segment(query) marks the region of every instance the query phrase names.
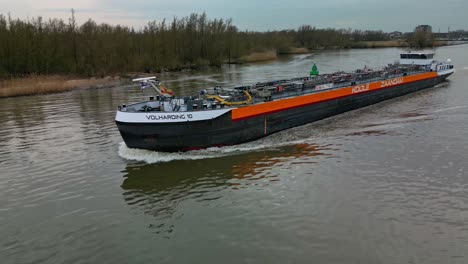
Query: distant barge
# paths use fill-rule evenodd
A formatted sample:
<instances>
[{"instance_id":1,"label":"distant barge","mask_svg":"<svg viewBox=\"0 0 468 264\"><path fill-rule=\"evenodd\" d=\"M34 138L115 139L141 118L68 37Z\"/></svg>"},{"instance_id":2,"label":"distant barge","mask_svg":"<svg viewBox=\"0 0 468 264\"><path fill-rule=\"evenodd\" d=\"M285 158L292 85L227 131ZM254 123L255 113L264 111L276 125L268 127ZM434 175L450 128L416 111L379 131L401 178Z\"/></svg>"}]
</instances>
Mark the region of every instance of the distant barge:
<instances>
[{"instance_id":1,"label":"distant barge","mask_svg":"<svg viewBox=\"0 0 468 264\"><path fill-rule=\"evenodd\" d=\"M119 106L116 116L116 124L128 148L135 148L169 152L184 151L220 146L233 145L258 139L282 130L302 125L348 111L366 106L434 86L443 81L455 71L449 59L446 63L433 60L434 53L410 53L402 53L399 63L388 65L379 71L366 68L351 72L340 72L320 75L315 65L307 77L256 83L252 85L230 88L215 87L203 90L195 96L175 98L173 93L154 77L134 79L144 87L153 87L159 94L155 97L151 97L149 101Z\"/></svg>"}]
</instances>

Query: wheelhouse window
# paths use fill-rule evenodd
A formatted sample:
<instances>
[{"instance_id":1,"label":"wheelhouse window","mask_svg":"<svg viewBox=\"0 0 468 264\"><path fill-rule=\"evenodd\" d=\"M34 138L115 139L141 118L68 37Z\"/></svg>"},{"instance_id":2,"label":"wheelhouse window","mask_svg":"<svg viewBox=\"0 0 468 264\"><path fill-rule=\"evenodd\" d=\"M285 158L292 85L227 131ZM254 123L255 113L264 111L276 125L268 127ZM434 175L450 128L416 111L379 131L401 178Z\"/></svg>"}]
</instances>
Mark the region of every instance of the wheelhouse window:
<instances>
[{"instance_id":1,"label":"wheelhouse window","mask_svg":"<svg viewBox=\"0 0 468 264\"><path fill-rule=\"evenodd\" d=\"M433 54L401 54L400 57L402 59L431 59L433 58Z\"/></svg>"}]
</instances>

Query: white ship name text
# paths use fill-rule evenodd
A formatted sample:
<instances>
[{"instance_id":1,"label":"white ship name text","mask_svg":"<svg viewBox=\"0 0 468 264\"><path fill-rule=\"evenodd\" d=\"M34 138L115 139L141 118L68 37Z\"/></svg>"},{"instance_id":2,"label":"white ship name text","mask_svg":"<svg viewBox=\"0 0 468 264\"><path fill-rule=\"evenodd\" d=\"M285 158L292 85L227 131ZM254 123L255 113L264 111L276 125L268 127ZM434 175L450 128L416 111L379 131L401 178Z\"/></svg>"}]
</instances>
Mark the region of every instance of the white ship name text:
<instances>
[{"instance_id":1,"label":"white ship name text","mask_svg":"<svg viewBox=\"0 0 468 264\"><path fill-rule=\"evenodd\" d=\"M190 114L164 114L162 115L146 115L146 118L149 120L181 120L192 119L194 115Z\"/></svg>"},{"instance_id":2,"label":"white ship name text","mask_svg":"<svg viewBox=\"0 0 468 264\"><path fill-rule=\"evenodd\" d=\"M381 81L381 86L382 88L385 87L391 86L403 83L404 81L402 77L398 77L400 78L388 79L390 80Z\"/></svg>"},{"instance_id":3,"label":"white ship name text","mask_svg":"<svg viewBox=\"0 0 468 264\"><path fill-rule=\"evenodd\" d=\"M366 91L368 91L370 88L369 84L364 84L366 85L358 85L352 88L352 93L358 93Z\"/></svg>"}]
</instances>

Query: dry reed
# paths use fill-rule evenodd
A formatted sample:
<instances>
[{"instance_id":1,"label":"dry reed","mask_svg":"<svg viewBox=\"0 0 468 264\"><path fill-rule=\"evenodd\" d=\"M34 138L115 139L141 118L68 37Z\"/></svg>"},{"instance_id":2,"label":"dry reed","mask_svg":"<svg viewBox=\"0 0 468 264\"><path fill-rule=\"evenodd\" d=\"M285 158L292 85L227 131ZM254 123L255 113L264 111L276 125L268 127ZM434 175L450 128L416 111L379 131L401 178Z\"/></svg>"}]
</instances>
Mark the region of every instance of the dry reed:
<instances>
[{"instance_id":1,"label":"dry reed","mask_svg":"<svg viewBox=\"0 0 468 264\"><path fill-rule=\"evenodd\" d=\"M243 56L240 58L240 62L246 63L273 60L277 59L277 55L276 50L267 50L269 51L261 52L254 52L248 55L244 56Z\"/></svg>"},{"instance_id":2,"label":"dry reed","mask_svg":"<svg viewBox=\"0 0 468 264\"><path fill-rule=\"evenodd\" d=\"M107 86L117 85L121 82L119 78L113 78L109 77L96 79L71 79L60 76L29 76L29 77L7 80L0 81L0 97L6 97L38 94L55 93L67 91L79 88L95 88Z\"/></svg>"},{"instance_id":3,"label":"dry reed","mask_svg":"<svg viewBox=\"0 0 468 264\"><path fill-rule=\"evenodd\" d=\"M280 50L279 53L282 54L308 54L312 52L308 49L304 47L291 47L286 50Z\"/></svg>"}]
</instances>

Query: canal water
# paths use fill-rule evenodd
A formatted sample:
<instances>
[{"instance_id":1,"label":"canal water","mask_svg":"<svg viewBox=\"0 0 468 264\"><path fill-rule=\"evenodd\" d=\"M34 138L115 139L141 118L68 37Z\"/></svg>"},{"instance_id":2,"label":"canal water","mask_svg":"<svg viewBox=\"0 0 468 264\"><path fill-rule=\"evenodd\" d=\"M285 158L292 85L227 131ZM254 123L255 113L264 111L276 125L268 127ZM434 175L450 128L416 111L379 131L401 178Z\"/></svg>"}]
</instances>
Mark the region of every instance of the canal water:
<instances>
[{"instance_id":1,"label":"canal water","mask_svg":"<svg viewBox=\"0 0 468 264\"><path fill-rule=\"evenodd\" d=\"M65 93L0 99L0 263L325 263L468 263L468 45L437 48L437 59L451 58L458 71L447 81L433 88L279 133L257 141L237 146L171 154L128 149L123 142L113 121L118 104L140 101L151 95L149 90L141 91L137 86L71 91ZM164 83L180 94L191 94L206 86L247 84L258 81L307 75L314 62L322 73L366 67L377 67L395 61L400 49L385 49L322 51L314 54L283 57L276 61L203 70L161 74Z\"/></svg>"}]
</instances>

